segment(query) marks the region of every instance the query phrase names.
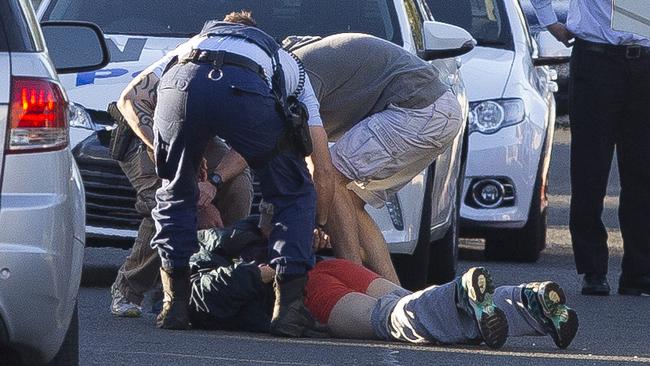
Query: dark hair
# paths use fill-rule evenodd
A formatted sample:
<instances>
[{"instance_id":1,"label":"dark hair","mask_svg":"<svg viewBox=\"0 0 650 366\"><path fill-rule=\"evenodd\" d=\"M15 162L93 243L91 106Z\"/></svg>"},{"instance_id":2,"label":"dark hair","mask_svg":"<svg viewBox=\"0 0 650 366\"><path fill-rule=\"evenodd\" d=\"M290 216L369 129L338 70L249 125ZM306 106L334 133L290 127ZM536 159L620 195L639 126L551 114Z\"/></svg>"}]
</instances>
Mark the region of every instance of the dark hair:
<instances>
[{"instance_id":1,"label":"dark hair","mask_svg":"<svg viewBox=\"0 0 650 366\"><path fill-rule=\"evenodd\" d=\"M254 19L250 10L242 10L238 12L232 12L226 15L223 20L227 22L243 24L249 26L257 26L255 19Z\"/></svg>"}]
</instances>

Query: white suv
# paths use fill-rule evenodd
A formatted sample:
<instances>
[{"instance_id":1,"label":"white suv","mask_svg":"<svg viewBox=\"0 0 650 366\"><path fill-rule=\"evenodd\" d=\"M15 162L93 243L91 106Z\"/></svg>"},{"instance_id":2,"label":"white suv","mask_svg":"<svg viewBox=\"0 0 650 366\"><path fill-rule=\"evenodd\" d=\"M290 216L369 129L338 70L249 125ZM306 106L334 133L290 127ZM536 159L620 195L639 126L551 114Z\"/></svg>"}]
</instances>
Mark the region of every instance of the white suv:
<instances>
[{"instance_id":1,"label":"white suv","mask_svg":"<svg viewBox=\"0 0 650 366\"><path fill-rule=\"evenodd\" d=\"M85 203L81 178L69 148L69 110L67 97L59 82L33 11L27 0L3 0L0 4L0 143L0 290L0 365L35 365L47 363L55 365L78 365L78 325L76 303L82 268L84 243ZM42 26L54 63L61 72L75 72L104 66L109 59L101 32L96 26L76 23L52 24ZM60 42L63 34L76 38L77 43Z\"/></svg>"},{"instance_id":2,"label":"white suv","mask_svg":"<svg viewBox=\"0 0 650 366\"><path fill-rule=\"evenodd\" d=\"M369 33L397 44L414 53L425 55L425 32L423 22L432 20L422 0L301 0L291 1L275 0L191 1L163 0L155 2L155 9L150 8L153 3L124 0L101 2L86 0L43 0L37 14L44 20L86 20L98 23L107 34L112 63L103 70L64 77L62 81L74 101L89 113L84 125L77 126L75 134L78 143L74 153L83 175L87 193L89 235L109 237L125 236L132 237L140 219L134 208L135 196L116 162L110 160L101 142L108 140L103 125L112 123L103 111L110 102L116 100L122 90L136 74L200 29L207 17L219 18L234 10L250 9L262 29L279 39L292 35L327 35L343 32ZM465 129L462 128L450 149L440 156L432 167L419 175L392 200L387 209L369 210L382 229L392 252L405 255L396 255L400 274L420 283L405 281L421 286L430 281L440 282L454 277L457 237L457 183L461 174L461 154ZM452 59L434 61L444 79L455 91L467 116L468 106L456 62ZM462 44L472 40L468 33L457 27L433 27L441 32L437 36L452 38ZM439 45L450 45L449 41L440 40ZM113 239L105 245L119 243ZM446 57L455 55L451 51Z\"/></svg>"}]
</instances>

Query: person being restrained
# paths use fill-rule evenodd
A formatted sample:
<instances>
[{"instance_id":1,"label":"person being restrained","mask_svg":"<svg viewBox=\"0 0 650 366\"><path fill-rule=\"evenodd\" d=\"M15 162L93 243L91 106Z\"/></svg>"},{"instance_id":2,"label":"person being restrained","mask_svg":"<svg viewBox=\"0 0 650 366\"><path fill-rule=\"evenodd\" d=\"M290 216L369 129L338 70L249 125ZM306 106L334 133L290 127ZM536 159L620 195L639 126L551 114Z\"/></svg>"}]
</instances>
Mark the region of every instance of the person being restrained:
<instances>
[{"instance_id":1,"label":"person being restrained","mask_svg":"<svg viewBox=\"0 0 650 366\"><path fill-rule=\"evenodd\" d=\"M305 291L305 303L308 310L319 322L327 326L327 332L309 331L304 336L330 336L340 338L377 339L415 343L452 343L485 342L489 347L500 348L509 336L538 336L549 335L560 349L568 347L577 332L578 320L576 312L567 306L564 291L557 283L549 281L497 287L487 269L479 267L472 268L451 282L412 293L359 265L345 259L325 259L319 261L309 273ZM261 204L261 217L251 216L227 228L198 231L200 250L190 258L192 293L190 303L190 318L194 328L238 330L267 332L269 328L273 298L272 284L276 272L268 265L267 237L272 229L271 219L273 208L267 204ZM329 242L314 232L314 250L330 247Z\"/></svg>"}]
</instances>

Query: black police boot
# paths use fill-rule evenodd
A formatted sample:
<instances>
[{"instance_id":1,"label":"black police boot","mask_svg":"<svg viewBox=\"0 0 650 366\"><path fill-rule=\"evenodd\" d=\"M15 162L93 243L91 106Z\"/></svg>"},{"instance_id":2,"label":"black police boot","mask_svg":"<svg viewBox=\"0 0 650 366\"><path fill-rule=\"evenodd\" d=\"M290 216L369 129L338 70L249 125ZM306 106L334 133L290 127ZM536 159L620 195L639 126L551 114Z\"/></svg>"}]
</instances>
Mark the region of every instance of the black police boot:
<instances>
[{"instance_id":1,"label":"black police boot","mask_svg":"<svg viewBox=\"0 0 650 366\"><path fill-rule=\"evenodd\" d=\"M291 280L280 282L276 276L274 284L275 296L275 303L270 328L271 334L287 337L327 337L326 327L318 323L312 316L303 303L304 290L307 280L307 276L302 276Z\"/></svg>"},{"instance_id":2,"label":"black police boot","mask_svg":"<svg viewBox=\"0 0 650 366\"><path fill-rule=\"evenodd\" d=\"M190 287L189 274L189 268L176 268L171 272L161 268L160 272L164 295L163 302L163 308L156 320L156 326L161 329L182 330L190 329L189 312Z\"/></svg>"},{"instance_id":3,"label":"black police boot","mask_svg":"<svg viewBox=\"0 0 650 366\"><path fill-rule=\"evenodd\" d=\"M610 287L605 274L586 273L583 279L582 288L581 294L586 295L606 296L610 294Z\"/></svg>"},{"instance_id":4,"label":"black police boot","mask_svg":"<svg viewBox=\"0 0 650 366\"><path fill-rule=\"evenodd\" d=\"M650 296L650 275L641 276L633 277L622 274L620 278L619 283L618 293L622 295L645 296Z\"/></svg>"}]
</instances>

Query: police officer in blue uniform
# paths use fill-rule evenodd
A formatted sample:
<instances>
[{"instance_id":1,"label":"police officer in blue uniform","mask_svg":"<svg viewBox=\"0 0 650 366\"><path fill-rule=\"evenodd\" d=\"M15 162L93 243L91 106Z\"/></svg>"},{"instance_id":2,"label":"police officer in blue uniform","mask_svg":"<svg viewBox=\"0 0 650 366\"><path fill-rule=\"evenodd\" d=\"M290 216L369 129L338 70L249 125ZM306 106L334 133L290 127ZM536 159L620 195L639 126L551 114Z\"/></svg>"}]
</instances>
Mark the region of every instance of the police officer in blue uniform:
<instances>
[{"instance_id":1,"label":"police officer in blue uniform","mask_svg":"<svg viewBox=\"0 0 650 366\"><path fill-rule=\"evenodd\" d=\"M263 199L274 206L273 228L268 249L277 274L275 281L276 300L271 327L271 333L286 336L302 336L316 325L302 302L307 271L315 264L311 247L315 224L326 221L326 209L316 210L316 190L305 161L309 143L297 138L296 127L290 127L288 114L302 102L301 112L308 112L314 149L327 149L327 142L318 111L318 104L308 79L295 59L288 53L280 49L274 39L256 27L249 12L232 13L240 23L208 21L200 34L183 44L159 63L166 63L172 58L160 80L154 126L156 170L164 182L156 194L157 205L152 215L156 223L156 234L151 244L158 248L162 261L161 276L165 295L163 309L157 319L157 327L168 329L188 329L189 271L189 257L198 250L196 215L198 193L196 175L208 139L216 135L224 139L254 171L260 181ZM218 186L219 177L212 176ZM291 105L286 101L295 96ZM323 132L314 135L314 130ZM329 205L318 203L324 208Z\"/></svg>"}]
</instances>

